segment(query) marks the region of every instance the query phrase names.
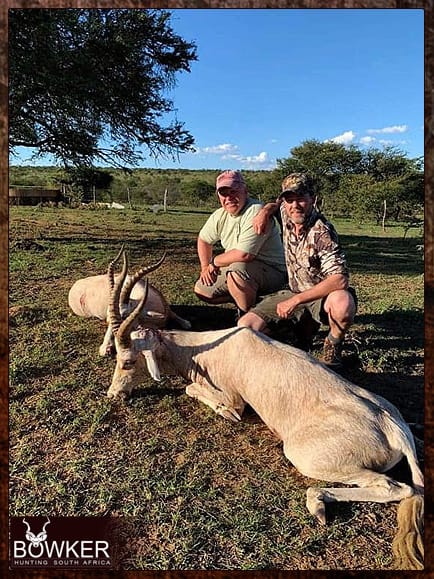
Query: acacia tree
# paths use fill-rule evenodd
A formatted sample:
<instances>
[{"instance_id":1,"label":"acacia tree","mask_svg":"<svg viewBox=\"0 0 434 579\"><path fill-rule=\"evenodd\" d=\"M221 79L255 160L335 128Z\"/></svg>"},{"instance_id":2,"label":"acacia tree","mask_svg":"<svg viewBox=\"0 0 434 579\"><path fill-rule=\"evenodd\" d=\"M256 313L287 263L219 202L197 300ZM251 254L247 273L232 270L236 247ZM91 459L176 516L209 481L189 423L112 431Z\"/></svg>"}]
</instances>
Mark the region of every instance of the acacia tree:
<instances>
[{"instance_id":1,"label":"acacia tree","mask_svg":"<svg viewBox=\"0 0 434 579\"><path fill-rule=\"evenodd\" d=\"M91 201L96 190L109 190L114 177L108 172L104 170L97 169L90 167L81 166L79 167L68 167L63 175L58 181L67 186L71 193L71 197L75 201Z\"/></svg>"},{"instance_id":2,"label":"acacia tree","mask_svg":"<svg viewBox=\"0 0 434 579\"><path fill-rule=\"evenodd\" d=\"M167 91L175 86L175 73L190 70L190 62L197 59L195 45L176 35L170 25L170 13L162 10L92 9L24 9L9 11L9 141L12 154L18 146L35 148L37 157L50 154L65 165L90 165L98 160L119 166L136 164L142 157L141 146L153 157L166 156L176 157L180 153L191 149L194 141L192 136L176 118L164 126L161 119L174 111L173 103L167 96Z\"/></svg>"}]
</instances>

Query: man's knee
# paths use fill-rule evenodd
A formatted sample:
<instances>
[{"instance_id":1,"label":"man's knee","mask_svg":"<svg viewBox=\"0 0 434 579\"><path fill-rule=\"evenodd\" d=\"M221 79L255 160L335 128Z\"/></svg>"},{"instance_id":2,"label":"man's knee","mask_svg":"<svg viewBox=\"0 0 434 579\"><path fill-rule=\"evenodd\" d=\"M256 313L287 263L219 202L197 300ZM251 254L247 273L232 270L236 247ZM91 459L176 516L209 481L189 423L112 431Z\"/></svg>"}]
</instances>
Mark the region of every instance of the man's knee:
<instances>
[{"instance_id":1,"label":"man's knee","mask_svg":"<svg viewBox=\"0 0 434 579\"><path fill-rule=\"evenodd\" d=\"M196 296L203 301L207 302L212 301L213 297L213 291L210 286L209 291L207 286L202 285L200 282L196 282L196 283L193 290Z\"/></svg>"},{"instance_id":2,"label":"man's knee","mask_svg":"<svg viewBox=\"0 0 434 579\"><path fill-rule=\"evenodd\" d=\"M231 270L227 272L226 280L230 283L231 282L237 284L235 285L239 285L247 282L247 278L245 274L241 271L235 270Z\"/></svg>"},{"instance_id":3,"label":"man's knee","mask_svg":"<svg viewBox=\"0 0 434 579\"><path fill-rule=\"evenodd\" d=\"M194 291L195 294L198 299L207 303L213 303L213 298L211 297L209 297L197 291Z\"/></svg>"},{"instance_id":4,"label":"man's knee","mask_svg":"<svg viewBox=\"0 0 434 579\"><path fill-rule=\"evenodd\" d=\"M239 291L245 293L247 292L256 294L258 287L258 285L254 279L247 276L244 272L236 271L229 271L227 274L226 280L228 288L231 293Z\"/></svg>"},{"instance_id":5,"label":"man's knee","mask_svg":"<svg viewBox=\"0 0 434 579\"><path fill-rule=\"evenodd\" d=\"M353 308L331 308L327 313L329 322L329 326L338 325L342 330L346 330L353 324L355 312L354 312Z\"/></svg>"}]
</instances>

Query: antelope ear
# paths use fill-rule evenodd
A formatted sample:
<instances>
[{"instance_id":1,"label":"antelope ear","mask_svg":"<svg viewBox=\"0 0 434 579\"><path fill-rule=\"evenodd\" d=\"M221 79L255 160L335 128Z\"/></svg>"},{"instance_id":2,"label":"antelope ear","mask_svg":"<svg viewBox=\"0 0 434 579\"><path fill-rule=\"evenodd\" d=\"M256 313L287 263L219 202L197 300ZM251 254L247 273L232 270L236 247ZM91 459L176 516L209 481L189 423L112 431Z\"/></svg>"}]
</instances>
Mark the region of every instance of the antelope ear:
<instances>
[{"instance_id":1,"label":"antelope ear","mask_svg":"<svg viewBox=\"0 0 434 579\"><path fill-rule=\"evenodd\" d=\"M153 379L157 381L161 381L161 377L159 369L155 355L153 351L145 350L141 352L144 355L149 373Z\"/></svg>"}]
</instances>

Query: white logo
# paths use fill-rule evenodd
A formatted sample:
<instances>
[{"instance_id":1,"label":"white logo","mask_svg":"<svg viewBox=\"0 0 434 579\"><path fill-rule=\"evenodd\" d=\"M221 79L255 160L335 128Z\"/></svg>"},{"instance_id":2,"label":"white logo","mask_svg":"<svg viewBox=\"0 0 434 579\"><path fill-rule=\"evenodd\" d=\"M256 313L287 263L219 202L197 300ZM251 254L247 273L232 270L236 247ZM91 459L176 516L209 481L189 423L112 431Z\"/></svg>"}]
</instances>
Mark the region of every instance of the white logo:
<instances>
[{"instance_id":1,"label":"white logo","mask_svg":"<svg viewBox=\"0 0 434 579\"><path fill-rule=\"evenodd\" d=\"M25 540L14 540L12 544L13 562L13 567L26 565L45 566L61 566L68 567L80 565L85 566L110 566L109 544L106 540L74 539L48 540L47 526L52 522L47 515L41 531L37 533L33 532L28 521L24 517L21 522L26 526ZM56 529L55 524L51 529L50 537Z\"/></svg>"},{"instance_id":2,"label":"white logo","mask_svg":"<svg viewBox=\"0 0 434 579\"><path fill-rule=\"evenodd\" d=\"M30 530L30 526L28 522L23 517L23 523L27 526L27 530L25 534L26 539L31 542L33 547L37 547L41 543L47 539L47 534L45 530L48 524L50 524L50 520L47 516L47 521L44 525L42 531L36 535Z\"/></svg>"}]
</instances>

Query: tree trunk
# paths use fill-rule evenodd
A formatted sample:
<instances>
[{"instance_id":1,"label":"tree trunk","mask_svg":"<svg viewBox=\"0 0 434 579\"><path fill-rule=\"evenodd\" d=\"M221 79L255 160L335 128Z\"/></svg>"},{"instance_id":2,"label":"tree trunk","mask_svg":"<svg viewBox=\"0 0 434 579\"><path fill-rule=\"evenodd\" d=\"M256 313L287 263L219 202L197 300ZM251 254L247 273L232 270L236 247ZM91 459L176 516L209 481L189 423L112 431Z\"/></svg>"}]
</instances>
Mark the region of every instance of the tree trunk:
<instances>
[{"instance_id":1,"label":"tree trunk","mask_svg":"<svg viewBox=\"0 0 434 579\"><path fill-rule=\"evenodd\" d=\"M383 210L382 227L383 231L385 231L385 226L386 214L386 210L387 206L386 203L386 199L384 199L383 202Z\"/></svg>"},{"instance_id":2,"label":"tree trunk","mask_svg":"<svg viewBox=\"0 0 434 579\"><path fill-rule=\"evenodd\" d=\"M166 187L164 194L163 203L163 208L164 212L167 212L167 197L168 191Z\"/></svg>"}]
</instances>

